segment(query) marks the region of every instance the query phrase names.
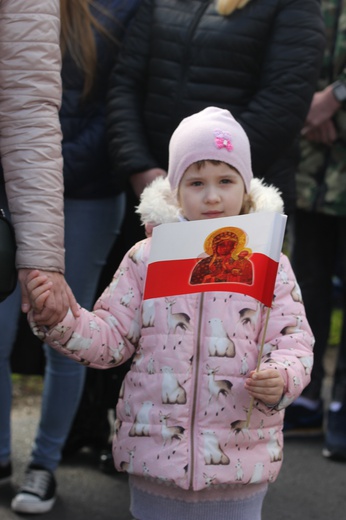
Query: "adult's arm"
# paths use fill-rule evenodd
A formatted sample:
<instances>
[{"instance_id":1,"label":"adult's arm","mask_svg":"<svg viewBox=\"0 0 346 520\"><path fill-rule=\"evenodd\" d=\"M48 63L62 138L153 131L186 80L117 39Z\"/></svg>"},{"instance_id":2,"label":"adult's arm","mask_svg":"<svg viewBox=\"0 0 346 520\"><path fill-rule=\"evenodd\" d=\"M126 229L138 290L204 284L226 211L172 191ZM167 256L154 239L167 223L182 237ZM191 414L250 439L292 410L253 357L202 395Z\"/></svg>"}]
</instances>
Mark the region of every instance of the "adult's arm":
<instances>
[{"instance_id":1,"label":"adult's arm","mask_svg":"<svg viewBox=\"0 0 346 520\"><path fill-rule=\"evenodd\" d=\"M64 273L64 231L61 132L59 118L59 111L61 100L61 58L59 42L60 24L60 11L59 0L0 0L0 152L9 207L16 234L17 250L17 268L36 268Z\"/></svg>"},{"instance_id":2,"label":"adult's arm","mask_svg":"<svg viewBox=\"0 0 346 520\"><path fill-rule=\"evenodd\" d=\"M256 93L238 119L244 128L252 144L252 156L253 168L258 176L263 175L268 169L290 146L299 133L304 123L318 81L325 45L325 29L319 0L287 0L280 3L268 42L267 51L263 62L260 85Z\"/></svg>"},{"instance_id":3,"label":"adult's arm","mask_svg":"<svg viewBox=\"0 0 346 520\"><path fill-rule=\"evenodd\" d=\"M53 324L60 320L69 306L78 315L77 304L63 276L65 252L64 247L63 181L62 170L61 137L59 114L61 99L60 7L59 0L0 0L0 153L8 202L16 236L17 250L16 260L22 292L22 311L27 312L30 306L26 288L27 273L34 268L47 272L53 283L52 292L46 303L45 321Z\"/></svg>"},{"instance_id":4,"label":"adult's arm","mask_svg":"<svg viewBox=\"0 0 346 520\"><path fill-rule=\"evenodd\" d=\"M107 126L109 145L109 150L112 166L116 172L120 183L125 182L134 174L141 174L147 172L151 175L150 171L155 169L153 178L158 167L157 162L151 154L148 145L145 126L143 104L143 98L146 87L147 68L150 57L150 39L153 4L152 0L142 0L140 5L124 39L124 43L121 50L121 58L114 67L110 78L108 94L107 121ZM124 70L127 59L131 59L131 66ZM136 189L133 185L137 195L141 188ZM134 182L139 179L135 175Z\"/></svg>"}]
</instances>

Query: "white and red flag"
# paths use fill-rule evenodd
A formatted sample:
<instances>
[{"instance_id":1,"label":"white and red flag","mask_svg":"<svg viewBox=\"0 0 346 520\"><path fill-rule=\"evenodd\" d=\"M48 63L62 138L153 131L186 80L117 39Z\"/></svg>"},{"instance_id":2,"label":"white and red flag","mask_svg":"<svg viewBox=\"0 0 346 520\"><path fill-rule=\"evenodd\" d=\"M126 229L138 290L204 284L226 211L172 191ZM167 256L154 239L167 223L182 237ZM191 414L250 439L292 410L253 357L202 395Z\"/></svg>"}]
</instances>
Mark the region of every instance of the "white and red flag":
<instances>
[{"instance_id":1,"label":"white and red flag","mask_svg":"<svg viewBox=\"0 0 346 520\"><path fill-rule=\"evenodd\" d=\"M152 244L144 293L144 299L210 291L222 291L242 293L253 297L268 307L271 307L279 260L282 247L287 216L274 212L261 212L238 216L158 225L153 231Z\"/></svg>"}]
</instances>

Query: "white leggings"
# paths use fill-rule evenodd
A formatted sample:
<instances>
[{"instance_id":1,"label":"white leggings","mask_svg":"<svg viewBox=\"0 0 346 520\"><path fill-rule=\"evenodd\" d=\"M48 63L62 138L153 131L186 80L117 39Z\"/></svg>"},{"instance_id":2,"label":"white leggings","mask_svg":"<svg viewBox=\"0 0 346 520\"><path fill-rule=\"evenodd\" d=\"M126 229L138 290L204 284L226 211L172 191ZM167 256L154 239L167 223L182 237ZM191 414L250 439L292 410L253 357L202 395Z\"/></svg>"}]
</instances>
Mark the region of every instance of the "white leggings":
<instances>
[{"instance_id":1,"label":"white leggings","mask_svg":"<svg viewBox=\"0 0 346 520\"><path fill-rule=\"evenodd\" d=\"M261 514L263 501L267 490L264 489L253 495L247 498L229 500L192 502L188 502L151 494L145 492L137 488L131 487L131 512L136 520L198 520L240 520L261 520Z\"/></svg>"}]
</instances>

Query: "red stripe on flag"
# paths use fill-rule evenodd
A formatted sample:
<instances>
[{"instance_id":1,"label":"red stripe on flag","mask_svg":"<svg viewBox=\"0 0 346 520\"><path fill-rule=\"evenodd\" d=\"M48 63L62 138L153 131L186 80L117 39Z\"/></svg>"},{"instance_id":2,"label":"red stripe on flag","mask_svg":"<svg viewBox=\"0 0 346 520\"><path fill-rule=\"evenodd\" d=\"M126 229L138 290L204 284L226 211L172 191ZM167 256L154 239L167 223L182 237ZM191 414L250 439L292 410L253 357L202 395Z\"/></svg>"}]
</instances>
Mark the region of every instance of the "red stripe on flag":
<instances>
[{"instance_id":1,"label":"red stripe on flag","mask_svg":"<svg viewBox=\"0 0 346 520\"><path fill-rule=\"evenodd\" d=\"M251 285L238 282L226 282L195 284L189 282L193 269L200 259L188 259L161 261L150 263L148 266L147 275L144 293L144 299L163 297L202 292L220 291L241 293L252 297L258 300L268 307L271 307L276 278L278 267L278 262L263 254L254 252L251 256L251 262L253 265L253 282Z\"/></svg>"}]
</instances>

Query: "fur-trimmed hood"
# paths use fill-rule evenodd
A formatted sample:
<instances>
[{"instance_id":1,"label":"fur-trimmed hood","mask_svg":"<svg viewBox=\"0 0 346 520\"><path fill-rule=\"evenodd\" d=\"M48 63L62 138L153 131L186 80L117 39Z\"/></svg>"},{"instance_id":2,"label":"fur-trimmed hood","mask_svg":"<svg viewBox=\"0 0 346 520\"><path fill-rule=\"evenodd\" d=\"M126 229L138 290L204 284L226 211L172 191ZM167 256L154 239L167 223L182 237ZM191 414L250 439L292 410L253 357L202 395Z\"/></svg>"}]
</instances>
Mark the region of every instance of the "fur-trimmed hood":
<instances>
[{"instance_id":1,"label":"fur-trimmed hood","mask_svg":"<svg viewBox=\"0 0 346 520\"><path fill-rule=\"evenodd\" d=\"M143 225L151 224L152 225L175 222L181 220L181 215L177 200L171 188L167 178L159 177L144 189L140 199L140 203L136 209L136 211L140 216L141 221ZM252 200L253 206L252 212L271 211L280 213L284 212L283 200L280 192L276 187L267 185L261 180L254 177L251 181L249 194Z\"/></svg>"}]
</instances>

